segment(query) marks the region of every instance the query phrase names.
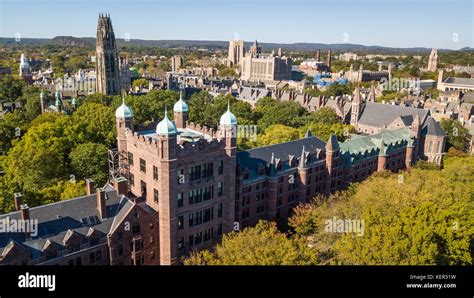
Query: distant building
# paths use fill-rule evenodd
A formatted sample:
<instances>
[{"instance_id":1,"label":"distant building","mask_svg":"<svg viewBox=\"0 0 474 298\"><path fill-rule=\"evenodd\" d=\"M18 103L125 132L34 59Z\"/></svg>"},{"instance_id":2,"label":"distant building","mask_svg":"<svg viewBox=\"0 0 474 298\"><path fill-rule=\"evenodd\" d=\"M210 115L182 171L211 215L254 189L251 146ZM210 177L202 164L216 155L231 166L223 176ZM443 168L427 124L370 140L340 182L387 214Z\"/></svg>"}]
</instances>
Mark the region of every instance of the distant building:
<instances>
[{"instance_id":1,"label":"distant building","mask_svg":"<svg viewBox=\"0 0 474 298\"><path fill-rule=\"evenodd\" d=\"M344 73L344 77L347 79L351 82L360 82L375 81L379 81L383 79L387 80L390 78L391 74L391 66L390 64L387 71L383 70L377 71L373 71L365 70L364 71L362 63L360 66L359 70L355 71L352 64L351 63L350 70L345 72Z\"/></svg>"},{"instance_id":2,"label":"distant building","mask_svg":"<svg viewBox=\"0 0 474 298\"><path fill-rule=\"evenodd\" d=\"M437 51L436 49L432 49L431 53L428 60L428 65L427 70L430 71L436 71L437 69L437 64L438 56Z\"/></svg>"},{"instance_id":3,"label":"distant building","mask_svg":"<svg viewBox=\"0 0 474 298\"><path fill-rule=\"evenodd\" d=\"M116 43L110 16L100 15L98 20L96 44L96 57L97 89L96 87L97 92L108 95L119 95L121 92L120 79L119 60Z\"/></svg>"},{"instance_id":4,"label":"distant building","mask_svg":"<svg viewBox=\"0 0 474 298\"><path fill-rule=\"evenodd\" d=\"M283 55L281 49L278 52L278 54L273 53L269 55L262 54L261 49L256 40L255 42L249 51L244 57L242 63L242 70L241 79L249 81L266 80L274 81L275 80L291 80L292 63L292 59Z\"/></svg>"},{"instance_id":5,"label":"distant building","mask_svg":"<svg viewBox=\"0 0 474 298\"><path fill-rule=\"evenodd\" d=\"M29 63L25 54L22 54L20 59L19 74L22 79L28 82L31 82L32 78L31 68L30 67Z\"/></svg>"},{"instance_id":6,"label":"distant building","mask_svg":"<svg viewBox=\"0 0 474 298\"><path fill-rule=\"evenodd\" d=\"M339 60L344 61L358 60L358 55L354 53L350 52L346 53L344 53L339 55Z\"/></svg>"},{"instance_id":7,"label":"distant building","mask_svg":"<svg viewBox=\"0 0 474 298\"><path fill-rule=\"evenodd\" d=\"M414 153L417 158L420 158L439 165L441 164L447 136L438 123L432 118L427 110L409 107L371 102L363 102L361 98L358 86L354 92L354 98L352 102L351 117L350 124L354 126L359 133L364 134L371 135L380 133L386 130L397 130L403 128L407 129L411 131L411 136L415 139L414 148Z\"/></svg>"},{"instance_id":8,"label":"distant building","mask_svg":"<svg viewBox=\"0 0 474 298\"><path fill-rule=\"evenodd\" d=\"M316 54L316 59L307 59L301 62L299 66L299 69L303 71L310 70L315 70L321 72L330 72L331 65L332 61L332 54L331 50L328 50L327 58L327 62L325 63L320 60L320 50L318 50Z\"/></svg>"},{"instance_id":9,"label":"distant building","mask_svg":"<svg viewBox=\"0 0 474 298\"><path fill-rule=\"evenodd\" d=\"M240 65L243 59L245 51L244 42L243 40L231 40L229 43L228 56L227 60L228 66Z\"/></svg>"},{"instance_id":10,"label":"distant building","mask_svg":"<svg viewBox=\"0 0 474 298\"><path fill-rule=\"evenodd\" d=\"M437 89L443 91L453 91L457 90L464 91L474 91L474 78L465 78L449 77L445 79L443 78L444 74L444 70L439 70Z\"/></svg>"},{"instance_id":11,"label":"distant building","mask_svg":"<svg viewBox=\"0 0 474 298\"><path fill-rule=\"evenodd\" d=\"M172 72L176 72L181 69L181 68L183 65L183 57L178 55L174 55L176 56L172 56L171 60Z\"/></svg>"}]
</instances>

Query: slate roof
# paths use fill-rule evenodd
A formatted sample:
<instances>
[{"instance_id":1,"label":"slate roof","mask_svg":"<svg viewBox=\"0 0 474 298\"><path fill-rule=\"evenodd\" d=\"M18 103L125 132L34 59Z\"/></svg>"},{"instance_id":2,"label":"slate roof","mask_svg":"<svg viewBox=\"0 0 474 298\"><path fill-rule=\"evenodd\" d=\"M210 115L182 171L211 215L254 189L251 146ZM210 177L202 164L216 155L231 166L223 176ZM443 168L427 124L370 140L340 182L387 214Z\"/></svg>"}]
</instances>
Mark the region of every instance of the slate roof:
<instances>
[{"instance_id":1,"label":"slate roof","mask_svg":"<svg viewBox=\"0 0 474 298\"><path fill-rule=\"evenodd\" d=\"M474 79L468 78L461 78L453 77L449 77L445 79L444 83L454 84L463 85L470 85L474 87Z\"/></svg>"},{"instance_id":2,"label":"slate roof","mask_svg":"<svg viewBox=\"0 0 474 298\"><path fill-rule=\"evenodd\" d=\"M365 107L359 120L360 124L376 127L383 127L384 125L388 125L393 122L396 117L400 116L404 118L404 123L412 122L415 116L418 114L420 118L421 123L424 122L428 114L427 110L410 107L377 103L370 102L366 102ZM407 117L411 117L411 122L409 118Z\"/></svg>"},{"instance_id":3,"label":"slate roof","mask_svg":"<svg viewBox=\"0 0 474 298\"><path fill-rule=\"evenodd\" d=\"M97 194L89 195L45 205L29 208L30 218L38 220L38 235L27 239L24 233L0 233L0 252L13 240L30 250L33 258L40 256L42 248L48 240L62 246L65 235L71 230L82 237L86 237L91 226L102 235L106 235L110 230L113 220L126 201L130 202L126 197L117 195L117 193L112 187L106 187L106 218L101 221L97 206ZM0 215L0 220L11 219L20 219L20 211Z\"/></svg>"},{"instance_id":4,"label":"slate roof","mask_svg":"<svg viewBox=\"0 0 474 298\"><path fill-rule=\"evenodd\" d=\"M313 136L283 143L237 152L237 162L241 167L249 170L249 179L253 179L258 178L257 170L259 166L266 166L271 163L272 153L275 159L279 159L282 163L282 171L291 168L289 164L289 156L293 155L295 159L300 157L304 145L304 147L306 152L308 152L312 155L316 154L318 150L324 150L325 146L325 142L316 137Z\"/></svg>"},{"instance_id":5,"label":"slate roof","mask_svg":"<svg viewBox=\"0 0 474 298\"><path fill-rule=\"evenodd\" d=\"M422 135L437 136L446 136L446 134L443 130L438 122L430 116L429 116L422 128L421 133Z\"/></svg>"}]
</instances>

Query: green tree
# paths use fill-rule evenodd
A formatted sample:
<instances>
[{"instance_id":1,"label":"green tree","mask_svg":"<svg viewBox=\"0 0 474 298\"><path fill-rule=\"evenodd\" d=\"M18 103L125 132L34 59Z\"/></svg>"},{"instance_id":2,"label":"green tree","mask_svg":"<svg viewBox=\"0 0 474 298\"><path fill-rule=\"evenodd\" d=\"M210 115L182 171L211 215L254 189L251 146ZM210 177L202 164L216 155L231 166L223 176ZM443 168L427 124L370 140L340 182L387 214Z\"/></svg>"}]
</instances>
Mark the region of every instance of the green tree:
<instances>
[{"instance_id":1,"label":"green tree","mask_svg":"<svg viewBox=\"0 0 474 298\"><path fill-rule=\"evenodd\" d=\"M0 79L0 102L9 102L14 101L19 97L20 97L22 93L22 89L24 84L21 80L16 78L11 75L3 75Z\"/></svg>"},{"instance_id":2,"label":"green tree","mask_svg":"<svg viewBox=\"0 0 474 298\"><path fill-rule=\"evenodd\" d=\"M69 156L71 165L76 178L83 180L91 177L98 185L104 185L107 181L108 160L107 156L108 148L102 144L87 142L89 143L80 144L72 150Z\"/></svg>"},{"instance_id":3,"label":"green tree","mask_svg":"<svg viewBox=\"0 0 474 298\"><path fill-rule=\"evenodd\" d=\"M148 85L148 81L144 78L141 78L134 80L132 84L133 88L138 88L142 87L143 88L147 88L149 84Z\"/></svg>"},{"instance_id":4,"label":"green tree","mask_svg":"<svg viewBox=\"0 0 474 298\"><path fill-rule=\"evenodd\" d=\"M279 124L275 124L268 127L263 134L260 134L257 139L258 146L264 146L286 142L298 139L299 137L299 133L298 129Z\"/></svg>"},{"instance_id":5,"label":"green tree","mask_svg":"<svg viewBox=\"0 0 474 298\"><path fill-rule=\"evenodd\" d=\"M222 243L217 245L215 252L205 251L197 252L193 254L188 258L184 260L184 264L189 265L302 265L311 263L311 251L302 247L295 243L284 234L278 231L275 223L271 222L260 221L255 227L245 229L238 233L234 232L223 237Z\"/></svg>"},{"instance_id":6,"label":"green tree","mask_svg":"<svg viewBox=\"0 0 474 298\"><path fill-rule=\"evenodd\" d=\"M474 239L474 211L472 197L474 190L474 158L449 157L445 162L444 172L434 169L413 169L400 175L387 172L377 173L363 182L342 193L337 193L328 198L318 198L311 204L298 207L290 221L290 226L306 243L314 248L319 263L327 264L366 265L464 265L473 263L472 243ZM363 236L347 233L331 233L326 229L327 221L335 217L339 219L364 220Z\"/></svg>"},{"instance_id":7,"label":"green tree","mask_svg":"<svg viewBox=\"0 0 474 298\"><path fill-rule=\"evenodd\" d=\"M115 142L115 137L116 133L115 128L115 117L114 110L110 107L96 103L87 103L80 106L74 114L73 113L72 119L75 124L81 127L80 131L81 135L74 136L77 140L77 141L82 143L87 141L101 143L105 144L109 146Z\"/></svg>"},{"instance_id":8,"label":"green tree","mask_svg":"<svg viewBox=\"0 0 474 298\"><path fill-rule=\"evenodd\" d=\"M458 120L448 119L443 119L440 124L442 128L448 135L447 142L447 148L451 147L455 147L457 149L462 151L466 151L468 147L470 134L468 130L464 127L462 125Z\"/></svg>"}]
</instances>

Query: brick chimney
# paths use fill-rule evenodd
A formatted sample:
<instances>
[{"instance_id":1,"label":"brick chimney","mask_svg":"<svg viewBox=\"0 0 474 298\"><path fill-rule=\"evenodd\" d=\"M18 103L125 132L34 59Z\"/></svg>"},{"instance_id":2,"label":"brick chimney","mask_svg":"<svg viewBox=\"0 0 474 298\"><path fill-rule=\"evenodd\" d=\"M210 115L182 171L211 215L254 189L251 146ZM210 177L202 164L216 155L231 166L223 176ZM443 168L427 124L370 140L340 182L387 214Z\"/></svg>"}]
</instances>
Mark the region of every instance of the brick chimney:
<instances>
[{"instance_id":1,"label":"brick chimney","mask_svg":"<svg viewBox=\"0 0 474 298\"><path fill-rule=\"evenodd\" d=\"M86 191L87 195L90 195L95 193L95 181L92 179L86 179Z\"/></svg>"},{"instance_id":2,"label":"brick chimney","mask_svg":"<svg viewBox=\"0 0 474 298\"><path fill-rule=\"evenodd\" d=\"M20 214L21 220L25 221L29 221L30 219L30 215L29 208L27 204L24 204L20 206ZM31 236L31 232L27 230L25 232L26 237L28 238Z\"/></svg>"},{"instance_id":3,"label":"brick chimney","mask_svg":"<svg viewBox=\"0 0 474 298\"><path fill-rule=\"evenodd\" d=\"M116 190L118 195L128 195L128 180L124 177L119 177L114 179L114 187Z\"/></svg>"},{"instance_id":4,"label":"brick chimney","mask_svg":"<svg viewBox=\"0 0 474 298\"><path fill-rule=\"evenodd\" d=\"M99 212L100 219L105 219L106 217L106 197L105 190L101 189L103 188L98 188L97 191L97 209Z\"/></svg>"},{"instance_id":5,"label":"brick chimney","mask_svg":"<svg viewBox=\"0 0 474 298\"><path fill-rule=\"evenodd\" d=\"M29 208L27 204L24 204L20 206L20 215L22 220L29 220L30 218Z\"/></svg>"},{"instance_id":6,"label":"brick chimney","mask_svg":"<svg viewBox=\"0 0 474 298\"><path fill-rule=\"evenodd\" d=\"M20 207L22 203L22 194L20 193L14 193L14 198L15 210L18 211L20 210Z\"/></svg>"}]
</instances>

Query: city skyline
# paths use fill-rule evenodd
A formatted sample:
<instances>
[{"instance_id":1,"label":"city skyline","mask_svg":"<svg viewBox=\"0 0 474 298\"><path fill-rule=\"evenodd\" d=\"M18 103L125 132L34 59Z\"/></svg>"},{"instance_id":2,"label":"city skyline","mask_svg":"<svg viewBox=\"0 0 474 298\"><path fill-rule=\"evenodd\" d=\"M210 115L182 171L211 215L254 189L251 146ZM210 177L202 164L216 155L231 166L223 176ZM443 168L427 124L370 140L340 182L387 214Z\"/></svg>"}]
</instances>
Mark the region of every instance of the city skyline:
<instances>
[{"instance_id":1,"label":"city skyline","mask_svg":"<svg viewBox=\"0 0 474 298\"><path fill-rule=\"evenodd\" d=\"M400 2L388 1L381 3L371 0L365 0L354 3L350 1L331 2L299 0L289 5L282 1L263 1L256 4L246 0L240 1L233 1L223 4L214 0L208 0L195 3L186 0L178 1L181 5L143 0L115 5L116 1L106 0L89 3L81 0L73 3L62 3L55 0L21 1L1 0L0 7L2 18L0 29L0 37L14 37L17 32L24 38L51 38L58 36L93 37L96 31L94 21L100 13L110 13L117 39L128 36L132 39L155 40L231 40L237 34L243 40L250 41L257 39L262 42L283 43L289 44L293 43L358 44L401 48L420 47L447 49L459 49L465 47L473 47L474 36L472 11L473 6L471 1L458 0L454 3L445 0L416 2L405 0ZM70 18L73 10L74 17Z\"/></svg>"}]
</instances>

